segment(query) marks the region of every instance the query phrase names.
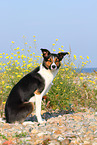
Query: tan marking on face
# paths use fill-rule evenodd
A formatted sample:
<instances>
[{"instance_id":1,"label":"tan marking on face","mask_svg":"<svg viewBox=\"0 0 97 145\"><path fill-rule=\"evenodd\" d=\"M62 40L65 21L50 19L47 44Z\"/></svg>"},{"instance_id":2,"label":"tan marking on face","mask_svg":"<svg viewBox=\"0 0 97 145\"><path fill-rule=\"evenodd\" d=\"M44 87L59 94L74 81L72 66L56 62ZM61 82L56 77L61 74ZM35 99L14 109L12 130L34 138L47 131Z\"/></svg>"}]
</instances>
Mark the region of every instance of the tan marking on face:
<instances>
[{"instance_id":1,"label":"tan marking on face","mask_svg":"<svg viewBox=\"0 0 97 145\"><path fill-rule=\"evenodd\" d=\"M51 57L46 61L45 60L45 65L48 69L50 67L53 62L53 58Z\"/></svg>"},{"instance_id":2,"label":"tan marking on face","mask_svg":"<svg viewBox=\"0 0 97 145\"><path fill-rule=\"evenodd\" d=\"M57 66L58 68L60 64L60 63L59 59L56 57L55 56L54 61Z\"/></svg>"}]
</instances>

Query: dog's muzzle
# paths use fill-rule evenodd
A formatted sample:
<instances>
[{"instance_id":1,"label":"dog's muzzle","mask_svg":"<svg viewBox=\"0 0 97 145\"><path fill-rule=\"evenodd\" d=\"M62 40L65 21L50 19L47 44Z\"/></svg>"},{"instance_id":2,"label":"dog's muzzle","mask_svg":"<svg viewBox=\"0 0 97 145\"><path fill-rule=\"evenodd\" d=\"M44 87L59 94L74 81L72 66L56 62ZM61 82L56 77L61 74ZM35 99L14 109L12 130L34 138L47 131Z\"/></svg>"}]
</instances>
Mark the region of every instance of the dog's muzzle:
<instances>
[{"instance_id":1,"label":"dog's muzzle","mask_svg":"<svg viewBox=\"0 0 97 145\"><path fill-rule=\"evenodd\" d=\"M56 64L52 64L51 66L51 70L55 70L54 69L56 70L57 68Z\"/></svg>"}]
</instances>

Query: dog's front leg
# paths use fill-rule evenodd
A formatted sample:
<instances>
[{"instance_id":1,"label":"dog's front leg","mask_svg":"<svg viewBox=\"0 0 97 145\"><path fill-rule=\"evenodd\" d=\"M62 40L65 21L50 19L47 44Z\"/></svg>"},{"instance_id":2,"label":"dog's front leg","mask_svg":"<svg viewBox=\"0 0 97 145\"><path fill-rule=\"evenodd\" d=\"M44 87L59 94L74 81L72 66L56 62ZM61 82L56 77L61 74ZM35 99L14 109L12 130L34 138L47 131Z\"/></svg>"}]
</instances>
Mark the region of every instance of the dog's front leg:
<instances>
[{"instance_id":1,"label":"dog's front leg","mask_svg":"<svg viewBox=\"0 0 97 145\"><path fill-rule=\"evenodd\" d=\"M44 121L41 116L41 105L42 99L42 95L35 95L36 99L36 114L38 122L41 123Z\"/></svg>"}]
</instances>

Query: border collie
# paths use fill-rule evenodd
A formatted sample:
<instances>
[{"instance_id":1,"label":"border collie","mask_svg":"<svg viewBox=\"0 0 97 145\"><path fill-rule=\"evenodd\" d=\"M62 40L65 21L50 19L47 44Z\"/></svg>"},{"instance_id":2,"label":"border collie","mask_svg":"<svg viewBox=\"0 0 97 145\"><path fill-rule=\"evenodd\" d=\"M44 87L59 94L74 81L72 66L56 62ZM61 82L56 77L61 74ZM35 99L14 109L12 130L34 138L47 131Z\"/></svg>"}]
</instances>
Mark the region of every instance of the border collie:
<instances>
[{"instance_id":1,"label":"border collie","mask_svg":"<svg viewBox=\"0 0 97 145\"><path fill-rule=\"evenodd\" d=\"M61 65L60 61L61 61L66 54L68 54L68 52L62 52L57 54L53 53L50 53L50 51L46 49L41 49L43 56L43 60L42 64L29 73L20 80L12 89L7 99L5 107L5 112L6 122L11 123L18 121L22 123L26 118L27 116L31 114L34 109L34 103L32 102L35 102L36 106L36 114L38 122L42 124L43 120L41 116L41 104L42 98L49 90L52 84L52 82L54 78L58 72L59 68Z\"/></svg>"}]
</instances>

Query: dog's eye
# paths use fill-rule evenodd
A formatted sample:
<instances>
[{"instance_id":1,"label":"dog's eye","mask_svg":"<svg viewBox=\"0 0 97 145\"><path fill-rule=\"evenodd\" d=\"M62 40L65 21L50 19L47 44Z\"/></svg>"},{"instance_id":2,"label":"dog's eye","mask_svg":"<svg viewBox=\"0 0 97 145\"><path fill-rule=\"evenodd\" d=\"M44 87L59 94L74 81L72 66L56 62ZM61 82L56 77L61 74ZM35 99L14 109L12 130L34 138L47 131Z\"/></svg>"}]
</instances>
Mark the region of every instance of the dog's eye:
<instances>
[{"instance_id":1,"label":"dog's eye","mask_svg":"<svg viewBox=\"0 0 97 145\"><path fill-rule=\"evenodd\" d=\"M49 62L52 62L51 59L48 59Z\"/></svg>"},{"instance_id":2,"label":"dog's eye","mask_svg":"<svg viewBox=\"0 0 97 145\"><path fill-rule=\"evenodd\" d=\"M59 59L56 59L56 62L59 62Z\"/></svg>"}]
</instances>

